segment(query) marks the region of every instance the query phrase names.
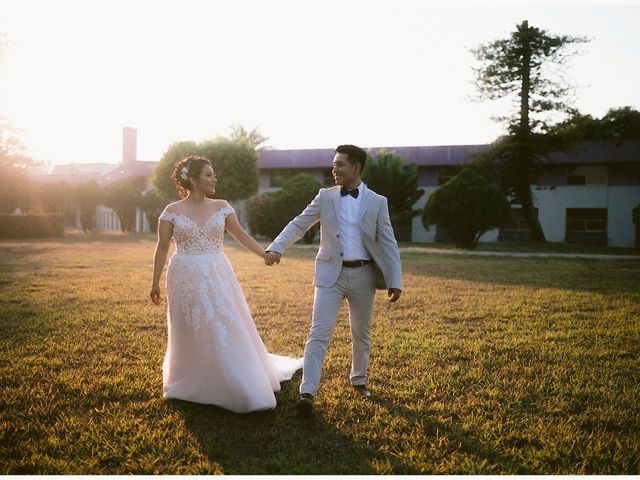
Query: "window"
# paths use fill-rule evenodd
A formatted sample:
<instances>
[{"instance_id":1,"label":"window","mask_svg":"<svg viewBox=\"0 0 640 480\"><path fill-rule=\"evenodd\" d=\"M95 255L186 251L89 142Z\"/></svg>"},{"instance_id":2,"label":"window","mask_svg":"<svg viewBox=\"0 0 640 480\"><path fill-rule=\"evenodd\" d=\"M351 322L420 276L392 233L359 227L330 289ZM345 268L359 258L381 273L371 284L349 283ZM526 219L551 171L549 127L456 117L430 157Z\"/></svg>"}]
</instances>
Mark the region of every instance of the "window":
<instances>
[{"instance_id":1,"label":"window","mask_svg":"<svg viewBox=\"0 0 640 480\"><path fill-rule=\"evenodd\" d=\"M606 232L607 228L607 209L567 209L567 231L576 232Z\"/></svg>"},{"instance_id":2,"label":"window","mask_svg":"<svg viewBox=\"0 0 640 480\"><path fill-rule=\"evenodd\" d=\"M509 220L499 231L499 240L521 240L530 239L530 229L525 217L523 209L520 207L511 207L511 215ZM536 207L534 210L536 217L538 216L538 210Z\"/></svg>"},{"instance_id":3,"label":"window","mask_svg":"<svg viewBox=\"0 0 640 480\"><path fill-rule=\"evenodd\" d=\"M566 209L566 242L572 242L603 244L607 244L607 209Z\"/></svg>"},{"instance_id":4,"label":"window","mask_svg":"<svg viewBox=\"0 0 640 480\"><path fill-rule=\"evenodd\" d=\"M528 232L529 228L523 209L518 207L519 208L511 208L511 217L509 221L503 228L504 230L508 230L520 232ZM538 208L534 209L536 217L538 214Z\"/></svg>"},{"instance_id":5,"label":"window","mask_svg":"<svg viewBox=\"0 0 640 480\"><path fill-rule=\"evenodd\" d=\"M567 185L608 185L608 174L607 167L575 167L577 168L570 169L567 175Z\"/></svg>"}]
</instances>

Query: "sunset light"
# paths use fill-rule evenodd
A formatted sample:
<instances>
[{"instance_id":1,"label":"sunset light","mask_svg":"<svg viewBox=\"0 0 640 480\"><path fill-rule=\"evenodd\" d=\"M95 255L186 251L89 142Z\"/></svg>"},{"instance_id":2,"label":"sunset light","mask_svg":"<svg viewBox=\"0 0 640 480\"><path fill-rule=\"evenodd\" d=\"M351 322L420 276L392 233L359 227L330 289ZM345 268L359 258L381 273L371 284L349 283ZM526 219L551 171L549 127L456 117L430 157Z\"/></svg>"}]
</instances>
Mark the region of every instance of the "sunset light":
<instances>
[{"instance_id":1,"label":"sunset light","mask_svg":"<svg viewBox=\"0 0 640 480\"><path fill-rule=\"evenodd\" d=\"M194 2L155 2L136 0L129 2L3 0L0 4L0 31L6 43L0 69L0 114L23 133L24 141L34 158L54 164L77 162L119 162L122 126L138 128L139 159L156 161L174 140L197 140L228 134L232 122L259 129L273 148L327 147L346 141L368 146L466 144L490 142L502 133L502 127L490 119L504 110L504 105L470 102L474 91L471 48L503 36L522 20L554 33L589 36L592 40L569 65L568 76L577 85L576 106L584 113L601 116L611 107L640 105L640 29L640 6L454 3L451 7L429 2L312 2Z\"/></svg>"}]
</instances>

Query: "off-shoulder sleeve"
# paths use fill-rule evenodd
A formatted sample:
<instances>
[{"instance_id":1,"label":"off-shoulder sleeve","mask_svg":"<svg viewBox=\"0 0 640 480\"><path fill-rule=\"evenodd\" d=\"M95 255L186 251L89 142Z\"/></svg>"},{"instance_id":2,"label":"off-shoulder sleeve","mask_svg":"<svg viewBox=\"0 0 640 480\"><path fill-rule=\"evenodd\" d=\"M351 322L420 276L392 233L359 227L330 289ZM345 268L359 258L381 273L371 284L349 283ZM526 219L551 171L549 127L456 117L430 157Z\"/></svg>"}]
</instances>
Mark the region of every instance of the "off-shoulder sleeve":
<instances>
[{"instance_id":1,"label":"off-shoulder sleeve","mask_svg":"<svg viewBox=\"0 0 640 480\"><path fill-rule=\"evenodd\" d=\"M159 217L159 220L163 220L169 222L173 222L175 215L174 213L169 211L167 206L163 211Z\"/></svg>"},{"instance_id":2,"label":"off-shoulder sleeve","mask_svg":"<svg viewBox=\"0 0 640 480\"><path fill-rule=\"evenodd\" d=\"M226 219L226 217L231 214L234 214L235 212L233 208L227 201L226 204L222 209L224 215Z\"/></svg>"}]
</instances>

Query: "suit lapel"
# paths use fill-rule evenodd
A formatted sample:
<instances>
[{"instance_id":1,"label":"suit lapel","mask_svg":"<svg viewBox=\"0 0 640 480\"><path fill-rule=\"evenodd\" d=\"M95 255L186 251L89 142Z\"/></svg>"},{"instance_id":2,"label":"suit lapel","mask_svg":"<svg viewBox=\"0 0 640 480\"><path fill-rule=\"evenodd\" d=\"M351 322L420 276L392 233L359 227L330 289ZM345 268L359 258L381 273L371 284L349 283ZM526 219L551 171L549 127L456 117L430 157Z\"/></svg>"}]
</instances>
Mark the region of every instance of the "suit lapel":
<instances>
[{"instance_id":1,"label":"suit lapel","mask_svg":"<svg viewBox=\"0 0 640 480\"><path fill-rule=\"evenodd\" d=\"M333 191L333 198L334 208L335 206L336 219L339 225L340 213L340 189L339 187L335 187Z\"/></svg>"},{"instance_id":2,"label":"suit lapel","mask_svg":"<svg viewBox=\"0 0 640 480\"><path fill-rule=\"evenodd\" d=\"M363 189L362 194L363 192L362 201L360 207L359 214L359 218L360 224L368 207L371 196L368 187Z\"/></svg>"}]
</instances>

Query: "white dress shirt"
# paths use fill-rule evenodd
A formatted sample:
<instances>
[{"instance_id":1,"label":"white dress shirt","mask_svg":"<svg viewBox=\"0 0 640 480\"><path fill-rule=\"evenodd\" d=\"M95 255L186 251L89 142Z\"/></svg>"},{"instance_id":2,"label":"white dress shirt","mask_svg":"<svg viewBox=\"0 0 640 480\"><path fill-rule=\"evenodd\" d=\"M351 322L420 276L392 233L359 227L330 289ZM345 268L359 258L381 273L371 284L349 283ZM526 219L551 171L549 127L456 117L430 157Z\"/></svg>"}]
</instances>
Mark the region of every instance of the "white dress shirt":
<instances>
[{"instance_id":1,"label":"white dress shirt","mask_svg":"<svg viewBox=\"0 0 640 480\"><path fill-rule=\"evenodd\" d=\"M360 217L359 215L363 197L366 188L365 184L361 182L357 188L359 191L358 198L355 198L350 195L340 197L340 212L339 225L340 237L343 249L343 261L364 260L369 260L371 257L366 249L362 240L362 232L360 226Z\"/></svg>"}]
</instances>

